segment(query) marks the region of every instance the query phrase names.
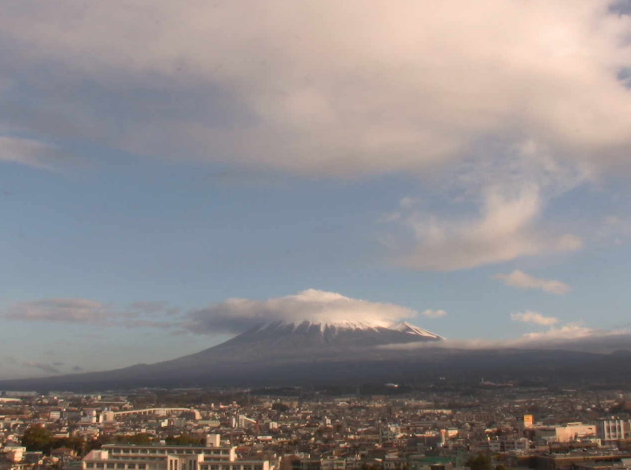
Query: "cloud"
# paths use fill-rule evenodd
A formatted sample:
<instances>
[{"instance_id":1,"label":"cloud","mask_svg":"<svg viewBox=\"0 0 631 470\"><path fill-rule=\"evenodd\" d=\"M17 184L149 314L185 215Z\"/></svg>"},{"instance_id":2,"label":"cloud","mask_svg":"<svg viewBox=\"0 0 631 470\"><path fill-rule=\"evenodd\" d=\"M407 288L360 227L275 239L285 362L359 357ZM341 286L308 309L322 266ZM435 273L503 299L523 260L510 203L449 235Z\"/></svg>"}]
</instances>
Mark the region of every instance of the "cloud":
<instances>
[{"instance_id":1,"label":"cloud","mask_svg":"<svg viewBox=\"0 0 631 470\"><path fill-rule=\"evenodd\" d=\"M159 315L178 313L179 309L171 307L165 302L135 302L127 309L114 309L111 304L106 304L96 300L80 298L55 298L18 302L8 307L1 315L5 318L11 320L74 323L107 326L141 327L162 328L166 329L174 327L176 323L161 319Z\"/></svg>"},{"instance_id":2,"label":"cloud","mask_svg":"<svg viewBox=\"0 0 631 470\"><path fill-rule=\"evenodd\" d=\"M563 282L557 280L543 279L532 276L519 270L515 270L508 274L496 274L493 278L503 282L507 285L523 289L539 289L547 293L561 295L568 293L572 289L569 285Z\"/></svg>"},{"instance_id":3,"label":"cloud","mask_svg":"<svg viewBox=\"0 0 631 470\"><path fill-rule=\"evenodd\" d=\"M524 335L523 339L527 341L558 340L567 340L576 339L593 336L597 332L593 329L585 326L580 322L573 322L557 327L553 327L546 331L540 332L532 332ZM550 323L539 323L536 321L532 322L542 325L551 325L557 323L557 321ZM549 321L550 317L540 317Z\"/></svg>"},{"instance_id":4,"label":"cloud","mask_svg":"<svg viewBox=\"0 0 631 470\"><path fill-rule=\"evenodd\" d=\"M206 308L190 312L187 327L191 332L202 334L215 333L239 333L263 324L276 321L293 322L309 321L316 323L331 323L345 321L374 326L388 326L400 320L416 316L417 312L408 308L389 303L372 302L346 297L340 294L313 289L308 289L297 294L261 301L238 298L229 299L223 302L210 305Z\"/></svg>"},{"instance_id":5,"label":"cloud","mask_svg":"<svg viewBox=\"0 0 631 470\"><path fill-rule=\"evenodd\" d=\"M531 311L528 311L520 313L511 313L511 320L516 321L527 323L533 323L539 325L546 326L550 326L558 323L560 319L553 317L547 317L537 312Z\"/></svg>"},{"instance_id":6,"label":"cloud","mask_svg":"<svg viewBox=\"0 0 631 470\"><path fill-rule=\"evenodd\" d=\"M58 362L52 363L46 363L34 361L20 361L13 357L8 357L7 360L9 363L20 368L32 368L40 370L42 372L53 375L55 374L59 374L62 372L57 368L65 364Z\"/></svg>"},{"instance_id":7,"label":"cloud","mask_svg":"<svg viewBox=\"0 0 631 470\"><path fill-rule=\"evenodd\" d=\"M17 321L58 322L114 327L137 328L171 330L172 336L193 333L205 334L220 333L239 333L263 323L278 321L292 322L296 321L329 322L345 321L374 326L388 326L399 320L414 317L419 313L408 308L389 303L372 302L349 298L337 293L308 289L297 294L261 301L238 298L232 298L205 308L190 311L184 315L179 315L180 309L170 306L167 302L155 301L141 301L132 303L127 309L115 309L112 305L89 299L72 298L47 299L18 302L5 309L1 316L7 319ZM443 310L426 309L421 315L437 318L448 314Z\"/></svg>"},{"instance_id":8,"label":"cloud","mask_svg":"<svg viewBox=\"0 0 631 470\"><path fill-rule=\"evenodd\" d=\"M574 251L582 247L582 240L573 234L557 234L538 228L536 223L542 211L542 204L539 188L535 186L521 188L517 194L507 195L505 189L490 188L483 192L482 212L477 219L450 220L414 213L407 218L405 224L413 230L414 244L395 260L398 265L421 270L450 271L509 261L526 256Z\"/></svg>"},{"instance_id":9,"label":"cloud","mask_svg":"<svg viewBox=\"0 0 631 470\"><path fill-rule=\"evenodd\" d=\"M52 145L30 139L0 135L0 160L16 163L19 163L38 168L47 169L53 169L57 166L65 161L62 157L59 149Z\"/></svg>"},{"instance_id":10,"label":"cloud","mask_svg":"<svg viewBox=\"0 0 631 470\"><path fill-rule=\"evenodd\" d=\"M35 321L71 322L74 323L101 323L111 315L106 305L100 302L88 299L74 298L59 298L57 299L48 299L20 302L8 308L4 314L4 317L12 320Z\"/></svg>"},{"instance_id":11,"label":"cloud","mask_svg":"<svg viewBox=\"0 0 631 470\"><path fill-rule=\"evenodd\" d=\"M460 349L559 349L607 354L617 350L631 350L631 335L626 329L600 330L587 327L580 322L573 322L558 327L553 326L547 330L540 332L527 333L517 339L501 340L475 339L460 340L448 339L435 343L414 343L383 345L377 347L383 349L411 350L429 348Z\"/></svg>"},{"instance_id":12,"label":"cloud","mask_svg":"<svg viewBox=\"0 0 631 470\"><path fill-rule=\"evenodd\" d=\"M465 0L372 2L323 0L296 3L288 0L230 2L126 0L100 3L87 10L81 2L62 0L44 6L37 0L10 0L11 8L0 20L0 38L4 52L3 77L10 88L4 95L4 118L13 126L53 140L88 141L145 155L200 160L334 176L399 171L423 172L434 165L459 159L480 141L501 142L505 149L526 138L551 149L560 160L582 161L603 170L626 164L631 136L631 94L617 73L631 64L628 36L631 21L612 0L576 0L569 9L565 0L482 0L473 9Z\"/></svg>"},{"instance_id":13,"label":"cloud","mask_svg":"<svg viewBox=\"0 0 631 470\"><path fill-rule=\"evenodd\" d=\"M438 309L440 310L425 309L421 314L428 317L433 318L438 318L443 317L447 315L447 312L444 310Z\"/></svg>"}]
</instances>

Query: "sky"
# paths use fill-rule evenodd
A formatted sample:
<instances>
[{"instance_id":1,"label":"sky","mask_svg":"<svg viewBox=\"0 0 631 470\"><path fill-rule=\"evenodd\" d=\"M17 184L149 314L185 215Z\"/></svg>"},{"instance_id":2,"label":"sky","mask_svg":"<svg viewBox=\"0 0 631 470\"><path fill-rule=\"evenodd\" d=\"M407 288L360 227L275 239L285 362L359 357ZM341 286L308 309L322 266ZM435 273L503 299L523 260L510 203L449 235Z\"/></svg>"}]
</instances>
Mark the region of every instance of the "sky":
<instances>
[{"instance_id":1,"label":"sky","mask_svg":"<svg viewBox=\"0 0 631 470\"><path fill-rule=\"evenodd\" d=\"M76 0L0 0L0 260L0 379L108 369L175 358L213 346L263 321L349 321L383 325L407 321L455 341L529 342L625 333L630 328L631 194L631 1L603 0L450 0L240 1L210 0L87 2Z\"/></svg>"}]
</instances>

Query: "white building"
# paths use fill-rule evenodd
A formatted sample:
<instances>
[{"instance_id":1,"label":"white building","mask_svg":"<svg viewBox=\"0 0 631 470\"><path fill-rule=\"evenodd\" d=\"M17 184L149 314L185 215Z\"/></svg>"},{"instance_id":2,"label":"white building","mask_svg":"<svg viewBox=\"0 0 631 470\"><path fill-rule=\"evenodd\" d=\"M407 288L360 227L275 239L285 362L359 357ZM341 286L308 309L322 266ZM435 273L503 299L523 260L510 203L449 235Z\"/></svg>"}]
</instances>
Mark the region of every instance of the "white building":
<instances>
[{"instance_id":1,"label":"white building","mask_svg":"<svg viewBox=\"0 0 631 470\"><path fill-rule=\"evenodd\" d=\"M631 432L631 423L629 420L615 419L602 419L597 422L598 437L605 441L616 441L628 437Z\"/></svg>"},{"instance_id":2,"label":"white building","mask_svg":"<svg viewBox=\"0 0 631 470\"><path fill-rule=\"evenodd\" d=\"M149 445L144 446L111 444L105 445L99 450L92 450L83 460L82 470L276 470L276 464L272 464L266 460L245 460L237 459L235 447L221 444L219 435L213 434L207 436L207 446L171 446Z\"/></svg>"}]
</instances>

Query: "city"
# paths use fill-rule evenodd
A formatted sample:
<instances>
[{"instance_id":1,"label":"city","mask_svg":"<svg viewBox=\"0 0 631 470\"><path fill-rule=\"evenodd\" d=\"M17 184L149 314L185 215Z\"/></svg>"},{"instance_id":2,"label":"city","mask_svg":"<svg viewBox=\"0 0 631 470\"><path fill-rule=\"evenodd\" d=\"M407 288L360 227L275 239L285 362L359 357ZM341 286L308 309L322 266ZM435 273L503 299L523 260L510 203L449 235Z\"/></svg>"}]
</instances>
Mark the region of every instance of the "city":
<instances>
[{"instance_id":1,"label":"city","mask_svg":"<svg viewBox=\"0 0 631 470\"><path fill-rule=\"evenodd\" d=\"M161 389L141 389L122 392L84 395L71 392L3 392L0 411L1 470L59 469L216 470L376 470L527 469L547 470L566 469L622 469L631 467L631 392L620 390L574 390L492 383L482 380L465 390L448 391L432 386L414 392L394 383L380 386L381 394L342 393L338 390L312 390L297 388L245 390Z\"/></svg>"}]
</instances>

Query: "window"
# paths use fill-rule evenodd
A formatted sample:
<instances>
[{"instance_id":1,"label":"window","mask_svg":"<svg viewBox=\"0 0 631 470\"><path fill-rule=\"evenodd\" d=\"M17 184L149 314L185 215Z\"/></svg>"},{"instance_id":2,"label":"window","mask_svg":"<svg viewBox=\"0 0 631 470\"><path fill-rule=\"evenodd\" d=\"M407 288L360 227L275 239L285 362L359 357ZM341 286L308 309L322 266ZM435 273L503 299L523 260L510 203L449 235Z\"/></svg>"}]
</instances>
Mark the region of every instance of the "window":
<instances>
[{"instance_id":1,"label":"window","mask_svg":"<svg viewBox=\"0 0 631 470\"><path fill-rule=\"evenodd\" d=\"M125 464L123 463L117 463L116 468L119 469L125 469Z\"/></svg>"},{"instance_id":2,"label":"window","mask_svg":"<svg viewBox=\"0 0 631 470\"><path fill-rule=\"evenodd\" d=\"M132 463L130 463L127 468L130 469L136 469L136 464Z\"/></svg>"},{"instance_id":3,"label":"window","mask_svg":"<svg viewBox=\"0 0 631 470\"><path fill-rule=\"evenodd\" d=\"M94 468L94 463L87 463L86 466L86 468Z\"/></svg>"},{"instance_id":4,"label":"window","mask_svg":"<svg viewBox=\"0 0 631 470\"><path fill-rule=\"evenodd\" d=\"M115 468L115 464L113 463L107 463L107 468L109 469L113 469Z\"/></svg>"},{"instance_id":5,"label":"window","mask_svg":"<svg viewBox=\"0 0 631 470\"><path fill-rule=\"evenodd\" d=\"M146 468L146 464L139 464L138 467L139 470L145 470Z\"/></svg>"}]
</instances>

